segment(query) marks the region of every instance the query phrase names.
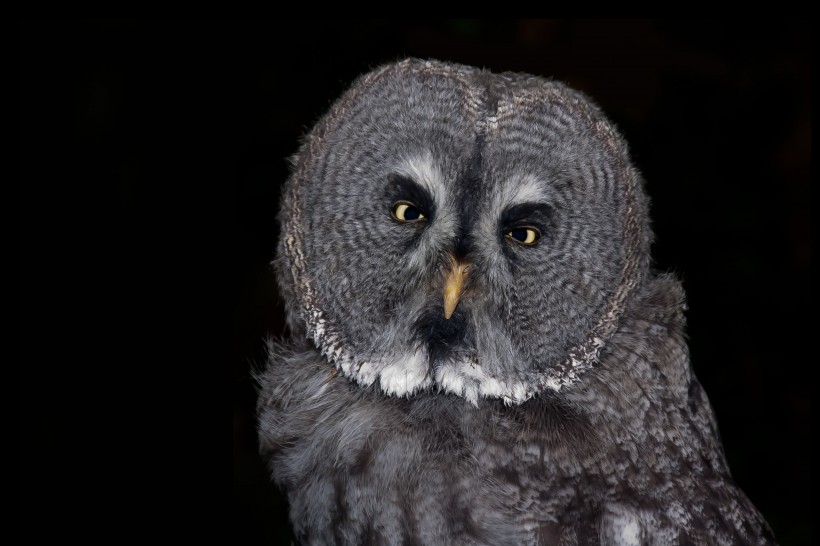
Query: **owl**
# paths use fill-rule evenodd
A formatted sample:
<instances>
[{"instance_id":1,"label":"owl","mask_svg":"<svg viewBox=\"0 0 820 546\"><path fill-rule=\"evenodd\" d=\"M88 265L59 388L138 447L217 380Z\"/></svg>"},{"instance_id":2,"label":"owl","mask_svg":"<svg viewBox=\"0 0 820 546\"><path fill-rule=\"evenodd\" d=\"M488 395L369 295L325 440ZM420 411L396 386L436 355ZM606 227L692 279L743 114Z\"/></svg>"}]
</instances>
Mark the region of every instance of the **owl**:
<instances>
[{"instance_id":1,"label":"owl","mask_svg":"<svg viewBox=\"0 0 820 546\"><path fill-rule=\"evenodd\" d=\"M274 265L291 335L287 341L268 342L269 360L257 374L259 447L274 481L287 496L294 535L301 544L514 545L774 544L769 526L730 476L712 407L690 366L685 336L685 296L676 277L652 270L647 196L623 138L589 97L558 82L520 73L502 73L432 60L407 59L380 67L358 78L309 132L295 157L281 200L281 233Z\"/></svg>"}]
</instances>

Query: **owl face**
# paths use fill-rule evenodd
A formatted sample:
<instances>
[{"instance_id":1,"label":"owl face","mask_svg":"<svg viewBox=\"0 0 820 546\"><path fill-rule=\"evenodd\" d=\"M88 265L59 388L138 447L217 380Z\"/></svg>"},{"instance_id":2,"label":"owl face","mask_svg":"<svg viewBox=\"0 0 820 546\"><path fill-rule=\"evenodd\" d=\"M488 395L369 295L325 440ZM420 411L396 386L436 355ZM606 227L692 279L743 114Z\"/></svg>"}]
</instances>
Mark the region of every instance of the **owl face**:
<instances>
[{"instance_id":1,"label":"owl face","mask_svg":"<svg viewBox=\"0 0 820 546\"><path fill-rule=\"evenodd\" d=\"M625 299L644 269L649 237L639 179L630 166L622 141L593 105L581 95L561 85L530 76L496 75L466 67L411 60L383 67L361 78L331 109L305 141L284 194L279 269L282 291L289 296L291 320L306 327L305 332L343 374L393 395L409 395L428 389L453 393L475 402L481 397L500 398L517 404L546 389L562 389L595 363L598 352L615 326Z\"/></svg>"}]
</instances>

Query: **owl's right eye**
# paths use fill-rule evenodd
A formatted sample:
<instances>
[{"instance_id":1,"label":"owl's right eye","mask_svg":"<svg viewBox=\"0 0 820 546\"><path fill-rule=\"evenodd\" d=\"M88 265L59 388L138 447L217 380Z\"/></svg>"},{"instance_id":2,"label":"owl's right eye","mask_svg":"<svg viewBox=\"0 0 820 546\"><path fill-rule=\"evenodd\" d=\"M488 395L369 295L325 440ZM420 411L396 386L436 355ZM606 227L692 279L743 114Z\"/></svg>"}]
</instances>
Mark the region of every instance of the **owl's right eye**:
<instances>
[{"instance_id":1,"label":"owl's right eye","mask_svg":"<svg viewBox=\"0 0 820 546\"><path fill-rule=\"evenodd\" d=\"M401 201L394 204L392 211L393 217L400 222L418 222L426 219L426 217L419 209L409 202Z\"/></svg>"}]
</instances>

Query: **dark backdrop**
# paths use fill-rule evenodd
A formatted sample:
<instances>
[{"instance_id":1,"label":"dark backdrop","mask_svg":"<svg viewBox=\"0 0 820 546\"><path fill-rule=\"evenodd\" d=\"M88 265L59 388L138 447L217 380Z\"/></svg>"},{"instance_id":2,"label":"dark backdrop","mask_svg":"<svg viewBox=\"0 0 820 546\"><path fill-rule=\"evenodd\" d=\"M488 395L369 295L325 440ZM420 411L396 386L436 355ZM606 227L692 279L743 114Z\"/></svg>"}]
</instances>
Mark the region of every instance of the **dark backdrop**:
<instances>
[{"instance_id":1,"label":"dark backdrop","mask_svg":"<svg viewBox=\"0 0 820 546\"><path fill-rule=\"evenodd\" d=\"M277 201L288 163L302 135L357 75L385 61L414 55L555 77L587 92L621 128L647 181L656 236L653 254L658 268L677 272L686 287L692 363L714 406L733 475L770 522L782 544L808 544L811 525L809 448L811 401L810 260L810 43L808 22L769 20L751 22L534 20L179 22L120 21L18 22L17 57L18 542L34 543L47 534L105 540L138 536L185 541L191 534L233 544L288 544L286 509L257 456L253 414L255 395L248 369L263 359L263 336L284 334L282 312L269 264L275 249Z\"/></svg>"}]
</instances>

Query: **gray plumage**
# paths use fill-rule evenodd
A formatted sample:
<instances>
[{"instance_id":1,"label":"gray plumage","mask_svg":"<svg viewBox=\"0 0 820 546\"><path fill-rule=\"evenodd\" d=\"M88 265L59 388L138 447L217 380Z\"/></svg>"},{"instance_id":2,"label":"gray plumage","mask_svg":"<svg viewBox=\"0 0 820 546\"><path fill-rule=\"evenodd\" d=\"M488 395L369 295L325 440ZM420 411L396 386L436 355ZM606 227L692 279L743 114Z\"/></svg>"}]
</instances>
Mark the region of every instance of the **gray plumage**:
<instances>
[{"instance_id":1,"label":"gray plumage","mask_svg":"<svg viewBox=\"0 0 820 546\"><path fill-rule=\"evenodd\" d=\"M286 343L270 343L270 362L259 375L259 443L275 481L287 494L295 535L303 544L769 544L775 542L765 521L730 477L709 400L691 371L685 339L684 295L677 279L650 270L651 233L642 181L618 132L587 97L557 82L523 74L496 74L466 66L410 59L378 68L358 79L305 138L282 196L280 245L275 265L293 339Z\"/></svg>"}]
</instances>

